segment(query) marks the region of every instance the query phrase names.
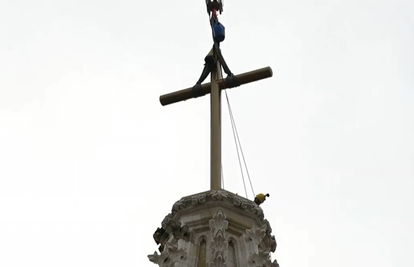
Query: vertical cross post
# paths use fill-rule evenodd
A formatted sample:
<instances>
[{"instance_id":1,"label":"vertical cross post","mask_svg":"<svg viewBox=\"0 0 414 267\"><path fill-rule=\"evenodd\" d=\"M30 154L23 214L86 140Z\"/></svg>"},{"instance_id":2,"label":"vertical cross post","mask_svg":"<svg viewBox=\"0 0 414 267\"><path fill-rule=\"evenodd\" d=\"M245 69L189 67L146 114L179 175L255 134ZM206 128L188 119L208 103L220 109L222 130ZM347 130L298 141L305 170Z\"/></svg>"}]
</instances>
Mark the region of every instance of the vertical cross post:
<instances>
[{"instance_id":1,"label":"vertical cross post","mask_svg":"<svg viewBox=\"0 0 414 267\"><path fill-rule=\"evenodd\" d=\"M221 158L221 91L217 82L221 78L221 66L220 61L216 60L216 65L212 72L211 79L211 135L210 172L210 190L217 190L221 189L221 169L222 165ZM217 55L214 56L217 59Z\"/></svg>"}]
</instances>

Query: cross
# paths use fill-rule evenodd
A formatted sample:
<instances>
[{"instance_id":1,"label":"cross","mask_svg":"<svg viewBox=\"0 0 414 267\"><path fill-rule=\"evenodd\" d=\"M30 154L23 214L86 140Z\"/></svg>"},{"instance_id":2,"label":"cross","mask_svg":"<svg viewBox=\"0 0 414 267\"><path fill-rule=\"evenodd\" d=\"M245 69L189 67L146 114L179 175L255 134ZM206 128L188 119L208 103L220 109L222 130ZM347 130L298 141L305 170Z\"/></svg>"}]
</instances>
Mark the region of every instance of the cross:
<instances>
[{"instance_id":1,"label":"cross","mask_svg":"<svg viewBox=\"0 0 414 267\"><path fill-rule=\"evenodd\" d=\"M216 61L215 65L211 73L211 82L203 84L195 92L194 87L192 87L160 96L160 102L163 106L209 94L211 95L210 107L211 117L211 134L210 169L210 190L217 190L221 189L221 90L235 87L235 84L228 79L223 79L221 74L222 66L219 60L216 52L214 52L214 57ZM255 70L237 75L235 75L233 81L237 81L237 86L253 82L273 76L271 67L266 67L264 68Z\"/></svg>"}]
</instances>

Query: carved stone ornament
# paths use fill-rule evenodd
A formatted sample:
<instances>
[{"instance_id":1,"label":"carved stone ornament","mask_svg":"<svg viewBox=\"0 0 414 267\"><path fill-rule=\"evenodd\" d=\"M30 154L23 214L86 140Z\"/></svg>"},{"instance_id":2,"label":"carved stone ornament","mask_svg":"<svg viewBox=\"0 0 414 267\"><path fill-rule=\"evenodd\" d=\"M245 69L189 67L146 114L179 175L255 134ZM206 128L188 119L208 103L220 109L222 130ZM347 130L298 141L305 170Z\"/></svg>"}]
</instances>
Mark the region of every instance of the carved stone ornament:
<instances>
[{"instance_id":1,"label":"carved stone ornament","mask_svg":"<svg viewBox=\"0 0 414 267\"><path fill-rule=\"evenodd\" d=\"M162 228L157 230L154 234L154 239L157 244L163 243L165 245L166 240L168 240L170 235L174 235L175 238L180 238L186 241L188 241L190 237L190 232L184 228L182 231L180 223L174 220L176 214L181 211L190 210L200 205L204 205L209 203L218 201L226 203L230 206L233 206L258 217L262 221L264 218L263 210L257 205L254 202L232 193L224 190L213 190L182 198L173 205L171 213L165 217L162 223ZM162 238L163 235L166 238Z\"/></svg>"},{"instance_id":2,"label":"carved stone ornament","mask_svg":"<svg viewBox=\"0 0 414 267\"><path fill-rule=\"evenodd\" d=\"M277 243L274 235L272 235L269 239L270 246L270 250L271 252L275 252L276 251Z\"/></svg>"},{"instance_id":3,"label":"carved stone ornament","mask_svg":"<svg viewBox=\"0 0 414 267\"><path fill-rule=\"evenodd\" d=\"M259 206L252 201L237 195L224 190L213 190L185 197L174 203L171 213L166 217L174 218L178 212L186 210L190 210L198 206L218 201L224 202L248 212L259 217L260 221L264 219L263 210Z\"/></svg>"},{"instance_id":4,"label":"carved stone ornament","mask_svg":"<svg viewBox=\"0 0 414 267\"><path fill-rule=\"evenodd\" d=\"M174 237L178 240L179 239L181 239L189 243L192 232L187 225L183 225L178 231L174 233Z\"/></svg>"},{"instance_id":5,"label":"carved stone ornament","mask_svg":"<svg viewBox=\"0 0 414 267\"><path fill-rule=\"evenodd\" d=\"M250 211L254 209L255 205L258 206L254 203L252 203L244 201L244 202L241 203L241 207L245 210L250 210Z\"/></svg>"},{"instance_id":6,"label":"carved stone ornament","mask_svg":"<svg viewBox=\"0 0 414 267\"><path fill-rule=\"evenodd\" d=\"M252 253L249 257L248 262L248 266L251 267L271 267L270 251L259 250L259 253Z\"/></svg>"},{"instance_id":7,"label":"carved stone ornament","mask_svg":"<svg viewBox=\"0 0 414 267\"><path fill-rule=\"evenodd\" d=\"M233 198L233 205L237 207L240 207L242 203L242 200L239 198Z\"/></svg>"},{"instance_id":8,"label":"carved stone ornament","mask_svg":"<svg viewBox=\"0 0 414 267\"><path fill-rule=\"evenodd\" d=\"M216 213L214 217L209 222L209 226L212 231L212 236L214 237L220 229L221 230L226 230L228 227L228 221L226 220L226 216L222 210L220 208Z\"/></svg>"},{"instance_id":9,"label":"carved stone ornament","mask_svg":"<svg viewBox=\"0 0 414 267\"><path fill-rule=\"evenodd\" d=\"M172 211L175 212L185 208L185 207L184 203L180 200L176 202L175 203L173 206Z\"/></svg>"},{"instance_id":10,"label":"carved stone ornament","mask_svg":"<svg viewBox=\"0 0 414 267\"><path fill-rule=\"evenodd\" d=\"M260 219L264 219L264 214L262 209L258 206L253 205L252 210L251 208L251 212L257 215Z\"/></svg>"},{"instance_id":11,"label":"carved stone ornament","mask_svg":"<svg viewBox=\"0 0 414 267\"><path fill-rule=\"evenodd\" d=\"M270 267L280 267L276 259L271 263Z\"/></svg>"},{"instance_id":12,"label":"carved stone ornament","mask_svg":"<svg viewBox=\"0 0 414 267\"><path fill-rule=\"evenodd\" d=\"M172 215L170 212L164 219L161 224L163 229L168 233L171 235L181 227L181 223L174 220Z\"/></svg>"},{"instance_id":13,"label":"carved stone ornament","mask_svg":"<svg viewBox=\"0 0 414 267\"><path fill-rule=\"evenodd\" d=\"M157 245L160 244L162 236L164 235L166 231L162 228L157 228L157 229L153 235L153 237Z\"/></svg>"},{"instance_id":14,"label":"carved stone ornament","mask_svg":"<svg viewBox=\"0 0 414 267\"><path fill-rule=\"evenodd\" d=\"M215 190L211 192L212 199L215 200L221 201L226 198L228 197L228 196L227 192L226 192L222 190Z\"/></svg>"},{"instance_id":15,"label":"carved stone ornament","mask_svg":"<svg viewBox=\"0 0 414 267\"><path fill-rule=\"evenodd\" d=\"M204 204L206 202L206 198L205 194L202 194L192 197L192 205L195 206L199 204Z\"/></svg>"},{"instance_id":16,"label":"carved stone ornament","mask_svg":"<svg viewBox=\"0 0 414 267\"><path fill-rule=\"evenodd\" d=\"M211 243L210 242L210 247L213 253L213 258L215 253L222 253L227 252L228 248L228 243L224 234L222 230L219 230L216 235L213 239Z\"/></svg>"},{"instance_id":17,"label":"carved stone ornament","mask_svg":"<svg viewBox=\"0 0 414 267\"><path fill-rule=\"evenodd\" d=\"M272 229L270 224L268 220L266 219L263 220L263 221L267 226L266 234L269 235L272 233Z\"/></svg>"},{"instance_id":18,"label":"carved stone ornament","mask_svg":"<svg viewBox=\"0 0 414 267\"><path fill-rule=\"evenodd\" d=\"M264 223L267 227L264 238L263 239L261 244L260 245L259 249L261 248L266 250L270 250L271 252L275 252L276 250L277 245L276 240L274 235L271 235L272 231L272 229L269 222L267 220L263 220Z\"/></svg>"},{"instance_id":19,"label":"carved stone ornament","mask_svg":"<svg viewBox=\"0 0 414 267\"><path fill-rule=\"evenodd\" d=\"M155 251L153 255L148 255L149 260L154 263L158 265L160 267L174 267L176 263L185 264L187 259L187 252L183 249L178 249L178 248L177 244L175 244L167 243L163 251L160 255L156 252Z\"/></svg>"},{"instance_id":20,"label":"carved stone ornament","mask_svg":"<svg viewBox=\"0 0 414 267\"><path fill-rule=\"evenodd\" d=\"M213 257L212 261L210 262L208 266L211 267L227 267L227 263L224 261L226 261L224 256L223 253L219 252L217 252Z\"/></svg>"},{"instance_id":21,"label":"carved stone ornament","mask_svg":"<svg viewBox=\"0 0 414 267\"><path fill-rule=\"evenodd\" d=\"M212 232L212 239L210 245L212 252L212 258L209 264L210 267L227 267L226 261L227 257L228 249L228 242L226 236L226 230L228 227L228 221L226 220L226 216L220 208L209 222L209 226Z\"/></svg>"},{"instance_id":22,"label":"carved stone ornament","mask_svg":"<svg viewBox=\"0 0 414 267\"><path fill-rule=\"evenodd\" d=\"M266 233L267 225L264 225L260 227L257 227L254 223L251 229L247 229L245 235L246 240L251 241L252 241L255 246L258 246L261 242L264 237L265 237Z\"/></svg>"},{"instance_id":23,"label":"carved stone ornament","mask_svg":"<svg viewBox=\"0 0 414 267\"><path fill-rule=\"evenodd\" d=\"M181 223L176 221L172 218L172 214L171 213L166 216L162 222L162 230L163 230L170 235L174 236L175 239L182 239L188 242L190 240L191 232L189 228L185 225L181 226ZM161 233L161 231L159 227L156 232ZM154 235L154 240L155 238L155 233ZM157 238L159 235L158 233Z\"/></svg>"}]
</instances>

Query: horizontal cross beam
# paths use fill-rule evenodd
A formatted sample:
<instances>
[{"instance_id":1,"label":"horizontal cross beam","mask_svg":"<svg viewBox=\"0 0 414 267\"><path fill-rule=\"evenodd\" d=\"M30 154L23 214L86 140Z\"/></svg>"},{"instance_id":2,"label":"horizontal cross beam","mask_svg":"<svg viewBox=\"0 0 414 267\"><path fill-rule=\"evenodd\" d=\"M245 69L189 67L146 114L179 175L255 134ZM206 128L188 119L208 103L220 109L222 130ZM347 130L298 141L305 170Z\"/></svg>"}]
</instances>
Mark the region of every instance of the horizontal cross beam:
<instances>
[{"instance_id":1,"label":"horizontal cross beam","mask_svg":"<svg viewBox=\"0 0 414 267\"><path fill-rule=\"evenodd\" d=\"M211 93L211 83L206 83L201 86L199 94L195 96L193 92L193 88L189 88L167 94L160 96L160 102L163 106L190 99L199 96L202 96ZM273 73L271 67L264 67L266 68L259 69L234 76L236 81L238 85L241 85L272 77ZM231 88L226 86L226 79L218 79L217 83L220 89L224 89Z\"/></svg>"}]
</instances>

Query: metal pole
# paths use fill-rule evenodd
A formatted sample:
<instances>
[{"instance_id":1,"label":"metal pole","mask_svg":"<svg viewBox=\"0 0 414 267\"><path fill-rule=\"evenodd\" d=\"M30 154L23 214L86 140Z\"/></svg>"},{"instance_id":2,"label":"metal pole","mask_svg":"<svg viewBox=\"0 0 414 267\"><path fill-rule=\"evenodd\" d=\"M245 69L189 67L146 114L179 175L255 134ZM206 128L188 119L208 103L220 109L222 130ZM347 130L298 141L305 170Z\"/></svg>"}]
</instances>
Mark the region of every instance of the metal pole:
<instances>
[{"instance_id":1,"label":"metal pole","mask_svg":"<svg viewBox=\"0 0 414 267\"><path fill-rule=\"evenodd\" d=\"M216 68L212 71L211 78L211 190L217 190L221 189L221 98L221 91L217 82L221 78L221 65L217 59L217 64Z\"/></svg>"}]
</instances>

